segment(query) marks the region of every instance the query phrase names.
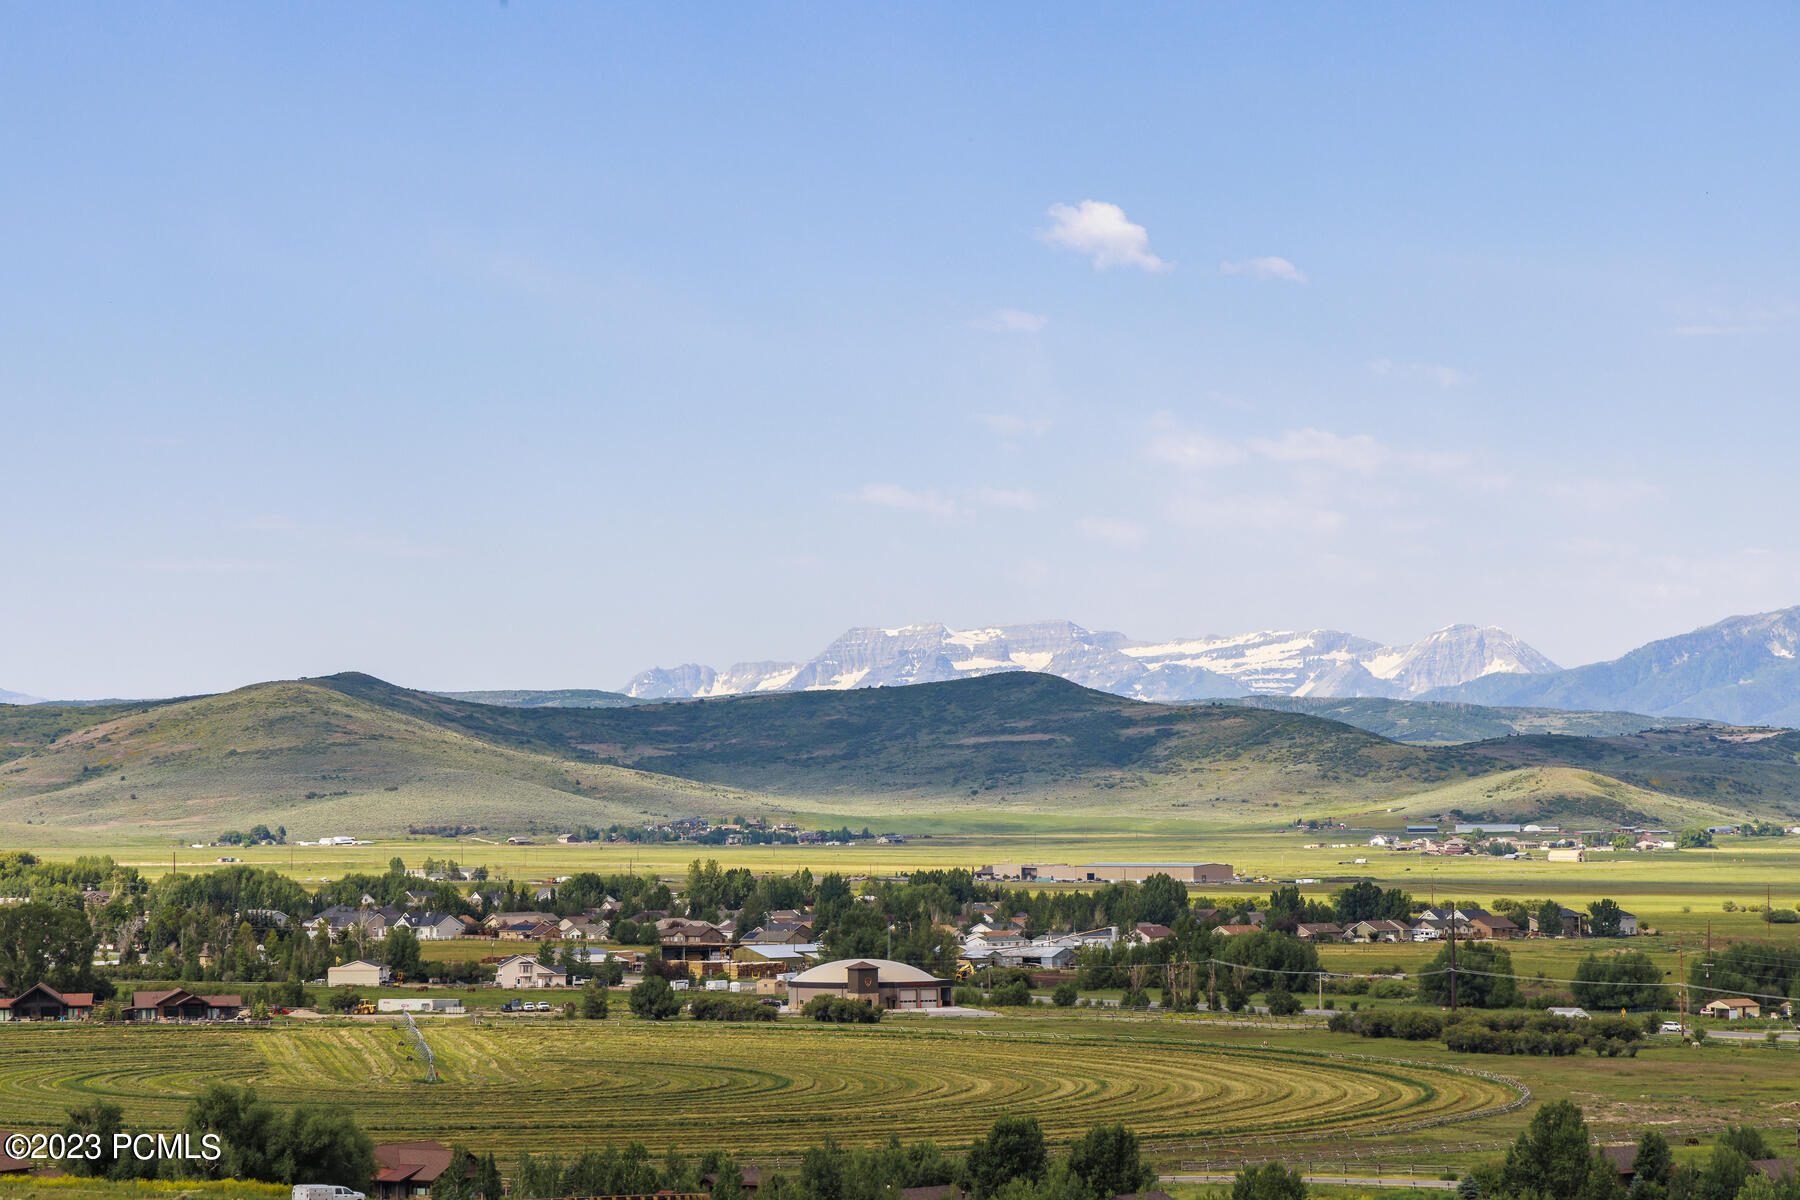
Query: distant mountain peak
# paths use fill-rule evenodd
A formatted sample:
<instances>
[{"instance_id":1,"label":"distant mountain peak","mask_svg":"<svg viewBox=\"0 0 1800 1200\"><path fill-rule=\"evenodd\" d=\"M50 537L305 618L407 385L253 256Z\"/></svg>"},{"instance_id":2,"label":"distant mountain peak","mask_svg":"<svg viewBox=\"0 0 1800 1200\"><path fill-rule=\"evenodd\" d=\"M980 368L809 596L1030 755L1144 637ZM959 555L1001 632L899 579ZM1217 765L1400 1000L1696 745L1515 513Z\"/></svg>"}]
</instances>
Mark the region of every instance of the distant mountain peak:
<instances>
[{"instance_id":1,"label":"distant mountain peak","mask_svg":"<svg viewBox=\"0 0 1800 1200\"><path fill-rule=\"evenodd\" d=\"M0 704L9 704L24 705L44 703L42 698L21 693L0 689Z\"/></svg>"},{"instance_id":2,"label":"distant mountain peak","mask_svg":"<svg viewBox=\"0 0 1800 1200\"><path fill-rule=\"evenodd\" d=\"M1173 701L1258 694L1404 698L1497 673L1555 671L1555 664L1503 629L1462 624L1447 626L1414 643L1394 647L1336 630L1279 630L1144 643L1115 632L1094 632L1067 618L959 630L938 621L891 627L856 627L846 630L806 663L742 663L722 672L696 663L641 672L620 689L628 696L650 699L703 697L777 691L834 690L945 681L1011 671L1030 671L1056 675L1084 686L1142 700Z\"/></svg>"}]
</instances>

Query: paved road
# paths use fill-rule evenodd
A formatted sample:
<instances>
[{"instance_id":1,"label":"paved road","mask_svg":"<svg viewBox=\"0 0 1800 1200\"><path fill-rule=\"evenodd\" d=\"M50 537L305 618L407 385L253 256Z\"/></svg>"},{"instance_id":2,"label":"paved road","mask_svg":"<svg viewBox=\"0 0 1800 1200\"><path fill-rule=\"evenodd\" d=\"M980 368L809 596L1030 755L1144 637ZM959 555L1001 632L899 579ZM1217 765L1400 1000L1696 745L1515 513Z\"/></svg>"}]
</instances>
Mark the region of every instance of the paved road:
<instances>
[{"instance_id":1,"label":"paved road","mask_svg":"<svg viewBox=\"0 0 1800 1200\"><path fill-rule=\"evenodd\" d=\"M1303 1180L1309 1184L1390 1188L1454 1190L1457 1182L1435 1179L1406 1179L1327 1175L1303 1175ZM1162 1181L1184 1183L1232 1183L1237 1176L1224 1174L1179 1174L1159 1177Z\"/></svg>"},{"instance_id":2,"label":"paved road","mask_svg":"<svg viewBox=\"0 0 1800 1200\"><path fill-rule=\"evenodd\" d=\"M1707 1039L1719 1039L1762 1042L1766 1039L1766 1033L1746 1030L1709 1030L1706 1034ZM1800 1033L1789 1032L1779 1034L1779 1039L1784 1042L1800 1041Z\"/></svg>"}]
</instances>

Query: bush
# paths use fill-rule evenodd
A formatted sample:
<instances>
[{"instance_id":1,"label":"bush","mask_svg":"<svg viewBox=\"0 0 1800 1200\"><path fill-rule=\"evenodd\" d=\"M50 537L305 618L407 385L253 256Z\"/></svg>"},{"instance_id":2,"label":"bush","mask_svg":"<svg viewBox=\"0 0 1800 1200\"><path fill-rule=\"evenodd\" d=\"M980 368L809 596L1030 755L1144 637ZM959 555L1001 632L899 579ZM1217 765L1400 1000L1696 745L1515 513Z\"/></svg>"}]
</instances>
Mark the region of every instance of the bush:
<instances>
[{"instance_id":1,"label":"bush","mask_svg":"<svg viewBox=\"0 0 1800 1200\"><path fill-rule=\"evenodd\" d=\"M1052 998L1055 1005L1059 1007L1073 1007L1079 997L1077 985L1072 981L1066 981L1057 986L1053 991Z\"/></svg>"},{"instance_id":2,"label":"bush","mask_svg":"<svg viewBox=\"0 0 1800 1200\"><path fill-rule=\"evenodd\" d=\"M978 988L963 986L954 988L953 1001L957 1006L966 1007L980 1007L986 1000Z\"/></svg>"},{"instance_id":3,"label":"bush","mask_svg":"<svg viewBox=\"0 0 1800 1200\"><path fill-rule=\"evenodd\" d=\"M1406 981L1391 979L1381 979L1370 982L1369 993L1373 998L1390 1000L1411 998L1415 993L1415 987Z\"/></svg>"},{"instance_id":4,"label":"bush","mask_svg":"<svg viewBox=\"0 0 1800 1200\"><path fill-rule=\"evenodd\" d=\"M881 1010L867 1001L820 995L809 1000L802 1009L804 1015L820 1022L876 1024L881 1018Z\"/></svg>"},{"instance_id":5,"label":"bush","mask_svg":"<svg viewBox=\"0 0 1800 1200\"><path fill-rule=\"evenodd\" d=\"M660 975L649 975L630 990L628 1001L631 1012L640 1019L661 1020L674 1016L681 1010L682 1001L674 992L668 981Z\"/></svg>"},{"instance_id":6,"label":"bush","mask_svg":"<svg viewBox=\"0 0 1800 1200\"><path fill-rule=\"evenodd\" d=\"M727 994L703 993L692 999L689 1005L690 1015L697 1020L736 1021L772 1021L776 1019L776 1011L772 1006L761 1004L756 998Z\"/></svg>"},{"instance_id":7,"label":"bush","mask_svg":"<svg viewBox=\"0 0 1800 1200\"><path fill-rule=\"evenodd\" d=\"M1303 1011L1303 1003L1284 987L1279 986L1270 990L1267 995L1268 1006L1270 1014L1276 1016L1296 1015Z\"/></svg>"},{"instance_id":8,"label":"bush","mask_svg":"<svg viewBox=\"0 0 1800 1200\"><path fill-rule=\"evenodd\" d=\"M1015 979L994 988L989 995L989 1002L996 1006L1005 1007L1031 1006L1033 1000L1029 986L1025 981Z\"/></svg>"}]
</instances>

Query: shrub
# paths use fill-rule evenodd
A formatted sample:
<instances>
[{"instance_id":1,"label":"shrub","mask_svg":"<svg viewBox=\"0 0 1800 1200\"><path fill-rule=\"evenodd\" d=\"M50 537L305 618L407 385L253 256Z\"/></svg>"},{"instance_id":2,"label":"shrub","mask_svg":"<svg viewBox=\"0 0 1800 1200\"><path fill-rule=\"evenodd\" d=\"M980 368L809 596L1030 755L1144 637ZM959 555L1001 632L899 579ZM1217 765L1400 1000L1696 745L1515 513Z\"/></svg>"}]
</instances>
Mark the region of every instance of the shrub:
<instances>
[{"instance_id":1,"label":"shrub","mask_svg":"<svg viewBox=\"0 0 1800 1200\"><path fill-rule=\"evenodd\" d=\"M1055 1005L1061 1007L1073 1007L1079 997L1077 985L1072 981L1065 981L1057 986L1053 991L1052 998Z\"/></svg>"},{"instance_id":2,"label":"shrub","mask_svg":"<svg viewBox=\"0 0 1800 1200\"><path fill-rule=\"evenodd\" d=\"M989 995L990 1003L1003 1007L1018 1007L1031 1005L1033 1001L1029 986L1022 980L1015 979L994 988Z\"/></svg>"},{"instance_id":3,"label":"shrub","mask_svg":"<svg viewBox=\"0 0 1800 1200\"><path fill-rule=\"evenodd\" d=\"M804 1015L820 1022L874 1024L881 1020L881 1010L867 1001L820 995L809 1000L802 1009Z\"/></svg>"},{"instance_id":4,"label":"shrub","mask_svg":"<svg viewBox=\"0 0 1800 1200\"><path fill-rule=\"evenodd\" d=\"M734 1021L773 1021L776 1017L775 1009L751 997L711 993L703 993L692 1000L689 1006L692 1017L697 1020Z\"/></svg>"}]
</instances>

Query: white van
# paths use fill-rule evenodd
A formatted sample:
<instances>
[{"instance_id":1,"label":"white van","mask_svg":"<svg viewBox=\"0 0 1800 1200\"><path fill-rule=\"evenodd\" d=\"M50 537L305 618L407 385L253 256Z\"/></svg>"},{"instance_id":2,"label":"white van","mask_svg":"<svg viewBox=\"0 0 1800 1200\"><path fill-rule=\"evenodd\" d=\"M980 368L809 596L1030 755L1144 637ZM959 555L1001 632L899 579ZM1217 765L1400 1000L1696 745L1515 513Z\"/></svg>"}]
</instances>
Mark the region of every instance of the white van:
<instances>
[{"instance_id":1,"label":"white van","mask_svg":"<svg viewBox=\"0 0 1800 1200\"><path fill-rule=\"evenodd\" d=\"M303 1184L293 1186L291 1200L368 1200L363 1193L339 1186L323 1184Z\"/></svg>"}]
</instances>

